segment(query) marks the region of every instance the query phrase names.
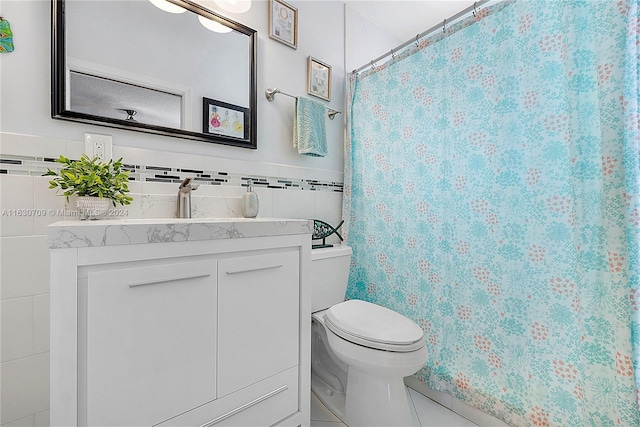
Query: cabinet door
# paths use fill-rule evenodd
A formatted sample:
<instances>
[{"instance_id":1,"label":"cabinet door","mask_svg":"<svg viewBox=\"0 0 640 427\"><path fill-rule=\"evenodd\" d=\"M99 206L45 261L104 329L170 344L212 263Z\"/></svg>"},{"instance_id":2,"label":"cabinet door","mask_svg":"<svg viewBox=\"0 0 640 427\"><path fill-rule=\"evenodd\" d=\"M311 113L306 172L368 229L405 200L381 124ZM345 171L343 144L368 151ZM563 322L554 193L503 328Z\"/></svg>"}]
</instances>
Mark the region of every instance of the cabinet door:
<instances>
[{"instance_id":1,"label":"cabinet door","mask_svg":"<svg viewBox=\"0 0 640 427\"><path fill-rule=\"evenodd\" d=\"M148 426L156 424L216 398L215 366L216 336L217 276L215 259L206 261L166 263L157 265L88 273L86 308L86 425Z\"/></svg>"},{"instance_id":2,"label":"cabinet door","mask_svg":"<svg viewBox=\"0 0 640 427\"><path fill-rule=\"evenodd\" d=\"M298 364L299 302L299 256L297 251L219 260L218 283L218 393L220 397Z\"/></svg>"}]
</instances>

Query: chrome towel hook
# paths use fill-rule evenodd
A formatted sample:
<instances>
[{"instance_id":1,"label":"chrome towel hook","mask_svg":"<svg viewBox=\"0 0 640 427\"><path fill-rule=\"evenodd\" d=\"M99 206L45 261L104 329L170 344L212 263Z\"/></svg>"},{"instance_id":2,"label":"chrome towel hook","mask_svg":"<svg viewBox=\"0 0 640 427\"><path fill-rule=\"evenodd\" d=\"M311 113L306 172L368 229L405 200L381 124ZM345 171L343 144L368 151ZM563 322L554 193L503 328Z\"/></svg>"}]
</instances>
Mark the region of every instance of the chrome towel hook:
<instances>
[{"instance_id":1,"label":"chrome towel hook","mask_svg":"<svg viewBox=\"0 0 640 427\"><path fill-rule=\"evenodd\" d=\"M265 95L266 99L270 102L272 102L274 99L275 94L280 93L280 89L276 88L271 89L269 88L265 90Z\"/></svg>"}]
</instances>

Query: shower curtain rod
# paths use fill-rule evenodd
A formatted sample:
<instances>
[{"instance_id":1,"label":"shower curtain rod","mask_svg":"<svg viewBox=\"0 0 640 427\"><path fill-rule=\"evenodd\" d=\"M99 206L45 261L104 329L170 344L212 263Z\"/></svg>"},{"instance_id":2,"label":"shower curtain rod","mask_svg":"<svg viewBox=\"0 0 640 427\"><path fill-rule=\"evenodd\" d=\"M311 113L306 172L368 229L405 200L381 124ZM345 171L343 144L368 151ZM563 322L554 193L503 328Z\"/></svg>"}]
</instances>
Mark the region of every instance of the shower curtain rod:
<instances>
[{"instance_id":1,"label":"shower curtain rod","mask_svg":"<svg viewBox=\"0 0 640 427\"><path fill-rule=\"evenodd\" d=\"M418 40L434 33L439 30L445 31L447 24L451 24L464 17L472 13L477 14L481 6L484 6L488 3L496 1L494 0L481 0L475 2L470 6L450 17L444 20L442 24L438 24L419 34L413 39L409 40L386 53L374 59L368 64L366 64L354 70L353 73L356 74L369 67L375 68L377 62L389 56L394 57L396 52L398 52L413 43L418 44Z\"/></svg>"}]
</instances>

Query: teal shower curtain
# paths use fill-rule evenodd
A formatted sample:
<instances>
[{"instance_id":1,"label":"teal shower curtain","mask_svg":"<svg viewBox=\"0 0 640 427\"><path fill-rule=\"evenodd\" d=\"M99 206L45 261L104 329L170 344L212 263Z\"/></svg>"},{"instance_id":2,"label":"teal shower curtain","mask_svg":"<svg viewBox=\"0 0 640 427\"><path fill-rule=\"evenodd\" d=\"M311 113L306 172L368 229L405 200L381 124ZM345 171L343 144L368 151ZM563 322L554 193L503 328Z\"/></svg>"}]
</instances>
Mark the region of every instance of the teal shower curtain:
<instances>
[{"instance_id":1,"label":"teal shower curtain","mask_svg":"<svg viewBox=\"0 0 640 427\"><path fill-rule=\"evenodd\" d=\"M433 389L444 391L515 426L638 426L640 286L638 282L640 214L639 50L639 1L530 1L502 1L408 50L386 64L349 78L344 209L346 239L354 251L347 297L383 304L413 319L424 329L430 359L416 376Z\"/></svg>"}]
</instances>

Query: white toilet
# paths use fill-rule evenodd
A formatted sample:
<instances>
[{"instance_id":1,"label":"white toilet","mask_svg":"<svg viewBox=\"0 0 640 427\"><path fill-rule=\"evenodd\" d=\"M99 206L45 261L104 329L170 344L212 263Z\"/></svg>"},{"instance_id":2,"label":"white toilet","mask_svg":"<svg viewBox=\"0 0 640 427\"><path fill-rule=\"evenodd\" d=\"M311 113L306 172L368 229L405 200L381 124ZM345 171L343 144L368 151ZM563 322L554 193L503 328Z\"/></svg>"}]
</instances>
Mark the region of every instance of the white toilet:
<instances>
[{"instance_id":1,"label":"white toilet","mask_svg":"<svg viewBox=\"0 0 640 427\"><path fill-rule=\"evenodd\" d=\"M381 306L360 300L344 301L352 251L348 245L337 245L332 248L312 249L312 390L324 405L350 427L363 426L409 426L413 424L403 378L416 372L423 367L427 359L427 352L423 331L415 322L396 312Z\"/></svg>"}]
</instances>

